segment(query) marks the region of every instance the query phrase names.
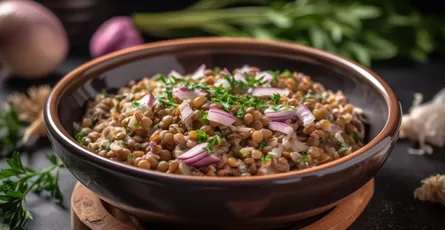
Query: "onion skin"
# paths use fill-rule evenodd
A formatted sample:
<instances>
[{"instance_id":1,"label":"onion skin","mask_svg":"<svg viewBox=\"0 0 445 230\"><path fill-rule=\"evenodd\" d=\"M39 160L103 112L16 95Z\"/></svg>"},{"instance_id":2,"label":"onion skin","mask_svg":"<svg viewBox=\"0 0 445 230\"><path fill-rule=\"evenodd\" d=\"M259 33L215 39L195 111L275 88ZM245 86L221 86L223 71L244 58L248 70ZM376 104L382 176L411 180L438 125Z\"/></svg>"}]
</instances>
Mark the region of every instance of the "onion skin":
<instances>
[{"instance_id":1,"label":"onion skin","mask_svg":"<svg viewBox=\"0 0 445 230\"><path fill-rule=\"evenodd\" d=\"M56 68L65 58L68 52L69 45L66 33L59 19L50 11L38 3L33 1L21 0L8 0L0 2L0 65L10 74L26 78L33 78L44 77Z\"/></svg>"}]
</instances>

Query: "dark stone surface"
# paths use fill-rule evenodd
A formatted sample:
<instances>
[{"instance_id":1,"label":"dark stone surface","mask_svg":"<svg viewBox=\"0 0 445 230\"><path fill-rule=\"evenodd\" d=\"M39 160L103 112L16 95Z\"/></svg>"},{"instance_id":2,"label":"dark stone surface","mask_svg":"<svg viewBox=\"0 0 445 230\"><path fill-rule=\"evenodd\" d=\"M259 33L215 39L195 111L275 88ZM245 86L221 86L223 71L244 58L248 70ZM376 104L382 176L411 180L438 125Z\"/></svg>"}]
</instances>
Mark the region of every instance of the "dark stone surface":
<instances>
[{"instance_id":1,"label":"dark stone surface","mask_svg":"<svg viewBox=\"0 0 445 230\"><path fill-rule=\"evenodd\" d=\"M354 230L367 229L445 229L445 206L414 200L413 192L420 184L420 180L433 174L445 174L445 149L436 149L433 155L427 156L415 156L407 154L407 150L412 144L404 140L400 140L389 158L376 177L376 190L373 198L364 212L350 228ZM445 86L445 63L441 61L434 61L424 64L402 63L387 63L376 65L373 69L385 79L393 88L402 104L404 112L407 112L411 104L413 93L418 92L423 93L425 100L429 100L437 91ZM60 185L65 198L63 206L57 205L44 197L30 196L28 203L34 215L34 220L27 223L26 229L40 230L47 229L70 229L69 205L71 193L76 180L70 173L65 170L60 175ZM44 80L25 80L13 78L0 78L0 101L5 101L6 95L12 91L25 89L30 86L36 84L48 83L53 84L63 75L88 59L87 58L71 56L59 69L57 73ZM37 145L23 155L24 163L36 168L42 168L48 165L45 154L52 152L49 142L44 139L38 141ZM0 167L6 166L4 160L0 160Z\"/></svg>"}]
</instances>

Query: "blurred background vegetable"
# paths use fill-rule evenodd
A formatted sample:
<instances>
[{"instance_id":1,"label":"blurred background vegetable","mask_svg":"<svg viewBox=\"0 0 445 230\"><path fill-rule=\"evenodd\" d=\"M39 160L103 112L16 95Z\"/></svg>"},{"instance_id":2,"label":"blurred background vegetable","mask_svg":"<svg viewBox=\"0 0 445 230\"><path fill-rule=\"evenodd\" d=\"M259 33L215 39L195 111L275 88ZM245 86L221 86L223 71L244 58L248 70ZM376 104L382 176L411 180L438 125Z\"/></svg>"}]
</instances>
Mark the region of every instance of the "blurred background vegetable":
<instances>
[{"instance_id":1,"label":"blurred background vegetable","mask_svg":"<svg viewBox=\"0 0 445 230\"><path fill-rule=\"evenodd\" d=\"M101 25L94 34L90 42L90 54L92 57L96 57L100 56L122 49L130 47L141 44L144 42L142 37L138 30L134 27L132 22L131 17L113 17Z\"/></svg>"},{"instance_id":2,"label":"blurred background vegetable","mask_svg":"<svg viewBox=\"0 0 445 230\"><path fill-rule=\"evenodd\" d=\"M142 31L148 34L168 38L210 35L238 37L251 37L269 40L277 40L306 45L336 53L346 57L354 59L366 65L370 65L372 60L391 59L395 57L406 58L421 62L427 60L428 56L435 51L444 50L445 28L440 16L425 16L408 1L402 0L387 1L383 0L349 0L339 1L317 0L276 1L254 0L201 0L184 9L172 12L154 13L134 13L133 19L136 26Z\"/></svg>"},{"instance_id":3,"label":"blurred background vegetable","mask_svg":"<svg viewBox=\"0 0 445 230\"><path fill-rule=\"evenodd\" d=\"M50 11L38 3L32 1L20 0L9 0L0 2L0 66L13 75L17 75L23 77L44 77L58 66L64 59L68 51L68 42L66 34L60 20Z\"/></svg>"}]
</instances>

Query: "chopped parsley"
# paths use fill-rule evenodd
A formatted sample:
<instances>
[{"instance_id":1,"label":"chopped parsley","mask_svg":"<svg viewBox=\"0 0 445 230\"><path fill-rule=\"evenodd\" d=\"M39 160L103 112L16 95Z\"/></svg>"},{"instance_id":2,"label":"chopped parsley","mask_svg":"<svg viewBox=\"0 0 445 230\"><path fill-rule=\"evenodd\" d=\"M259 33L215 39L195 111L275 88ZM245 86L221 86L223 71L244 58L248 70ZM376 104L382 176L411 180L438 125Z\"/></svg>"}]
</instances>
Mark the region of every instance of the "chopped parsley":
<instances>
[{"instance_id":1,"label":"chopped parsley","mask_svg":"<svg viewBox=\"0 0 445 230\"><path fill-rule=\"evenodd\" d=\"M341 143L339 149L336 151L339 153L343 153L349 150L350 148L351 147L343 143Z\"/></svg>"},{"instance_id":2,"label":"chopped parsley","mask_svg":"<svg viewBox=\"0 0 445 230\"><path fill-rule=\"evenodd\" d=\"M99 120L99 117L97 116L93 116L92 121L94 126L95 125L96 125Z\"/></svg>"},{"instance_id":3,"label":"chopped parsley","mask_svg":"<svg viewBox=\"0 0 445 230\"><path fill-rule=\"evenodd\" d=\"M280 71L278 70L274 71L268 71L273 77L273 81L276 83L278 83L280 74Z\"/></svg>"},{"instance_id":4,"label":"chopped parsley","mask_svg":"<svg viewBox=\"0 0 445 230\"><path fill-rule=\"evenodd\" d=\"M109 141L106 141L102 143L100 147L100 150L106 150L106 151L110 150L110 145L111 145Z\"/></svg>"},{"instance_id":5,"label":"chopped parsley","mask_svg":"<svg viewBox=\"0 0 445 230\"><path fill-rule=\"evenodd\" d=\"M134 100L131 102L133 107L139 109L143 107L140 102L139 102L135 100Z\"/></svg>"},{"instance_id":6,"label":"chopped parsley","mask_svg":"<svg viewBox=\"0 0 445 230\"><path fill-rule=\"evenodd\" d=\"M213 96L211 100L213 102L219 102L223 106L224 110L229 111L232 105L241 105L241 107L235 115L239 117L244 117L245 111L248 107L255 107L256 109L260 109L267 108L266 102L255 96L244 94L232 94L230 87L227 89L220 86L215 88L212 92Z\"/></svg>"},{"instance_id":7,"label":"chopped parsley","mask_svg":"<svg viewBox=\"0 0 445 230\"><path fill-rule=\"evenodd\" d=\"M141 128L141 124L139 123L135 123L134 128L137 129Z\"/></svg>"},{"instance_id":8,"label":"chopped parsley","mask_svg":"<svg viewBox=\"0 0 445 230\"><path fill-rule=\"evenodd\" d=\"M222 134L218 132L216 132L214 136L210 138L208 138L208 145L203 149L209 153L211 153L213 151L213 147L216 145L219 145L225 141L225 140Z\"/></svg>"},{"instance_id":9,"label":"chopped parsley","mask_svg":"<svg viewBox=\"0 0 445 230\"><path fill-rule=\"evenodd\" d=\"M281 95L278 93L274 93L273 96L272 100L273 104L277 105L278 104L280 103Z\"/></svg>"},{"instance_id":10,"label":"chopped parsley","mask_svg":"<svg viewBox=\"0 0 445 230\"><path fill-rule=\"evenodd\" d=\"M219 67L214 67L213 70L214 74L217 74L221 72L221 68Z\"/></svg>"},{"instance_id":11,"label":"chopped parsley","mask_svg":"<svg viewBox=\"0 0 445 230\"><path fill-rule=\"evenodd\" d=\"M271 109L275 111L276 112L286 110L292 110L296 111L296 108L295 107L290 105L287 103L283 105L281 104L271 107Z\"/></svg>"},{"instance_id":12,"label":"chopped parsley","mask_svg":"<svg viewBox=\"0 0 445 230\"><path fill-rule=\"evenodd\" d=\"M127 97L124 95L117 95L115 98L116 100L121 101Z\"/></svg>"},{"instance_id":13,"label":"chopped parsley","mask_svg":"<svg viewBox=\"0 0 445 230\"><path fill-rule=\"evenodd\" d=\"M309 93L308 92L305 96L304 94L303 101L304 102L305 102L310 99L315 99L315 96L313 94Z\"/></svg>"},{"instance_id":14,"label":"chopped parsley","mask_svg":"<svg viewBox=\"0 0 445 230\"><path fill-rule=\"evenodd\" d=\"M200 113L200 119L206 126L209 122L208 117L208 112L204 110L201 110Z\"/></svg>"},{"instance_id":15,"label":"chopped parsley","mask_svg":"<svg viewBox=\"0 0 445 230\"><path fill-rule=\"evenodd\" d=\"M261 158L262 163L263 162L266 162L272 159L273 158L271 154L270 153L265 155Z\"/></svg>"},{"instance_id":16,"label":"chopped parsley","mask_svg":"<svg viewBox=\"0 0 445 230\"><path fill-rule=\"evenodd\" d=\"M82 142L83 138L84 138L88 135L80 131L74 131L74 138L77 140L75 141Z\"/></svg>"},{"instance_id":17,"label":"chopped parsley","mask_svg":"<svg viewBox=\"0 0 445 230\"><path fill-rule=\"evenodd\" d=\"M173 76L168 76L163 74L159 74L157 78L156 76L156 81L160 81L164 83L167 86L173 86L180 82L184 82L185 80L186 79L178 78L177 78Z\"/></svg>"},{"instance_id":18,"label":"chopped parsley","mask_svg":"<svg viewBox=\"0 0 445 230\"><path fill-rule=\"evenodd\" d=\"M292 72L290 70L286 69L287 70L284 70L283 74L289 78L292 77Z\"/></svg>"},{"instance_id":19,"label":"chopped parsley","mask_svg":"<svg viewBox=\"0 0 445 230\"><path fill-rule=\"evenodd\" d=\"M297 165L298 164L302 163L304 164L308 164L310 159L309 160L309 156L308 155L304 155L302 156L296 160Z\"/></svg>"},{"instance_id":20,"label":"chopped parsley","mask_svg":"<svg viewBox=\"0 0 445 230\"><path fill-rule=\"evenodd\" d=\"M161 96L157 96L155 97L158 101L164 105L169 106L175 107L179 105L177 104L176 103L176 102L173 97L171 90L167 90L166 95L167 93L167 98L165 98Z\"/></svg>"},{"instance_id":21,"label":"chopped parsley","mask_svg":"<svg viewBox=\"0 0 445 230\"><path fill-rule=\"evenodd\" d=\"M360 143L361 141L360 135L356 132L354 132L353 131L352 136L356 143Z\"/></svg>"},{"instance_id":22,"label":"chopped parsley","mask_svg":"<svg viewBox=\"0 0 445 230\"><path fill-rule=\"evenodd\" d=\"M196 130L198 143L202 143L207 141L208 139L208 134L201 130Z\"/></svg>"},{"instance_id":23,"label":"chopped parsley","mask_svg":"<svg viewBox=\"0 0 445 230\"><path fill-rule=\"evenodd\" d=\"M130 156L129 154L128 159L135 159L136 157L134 153L130 153Z\"/></svg>"},{"instance_id":24,"label":"chopped parsley","mask_svg":"<svg viewBox=\"0 0 445 230\"><path fill-rule=\"evenodd\" d=\"M260 150L260 151L264 149L265 146L266 148L267 142L268 141L264 140L259 144L258 150Z\"/></svg>"},{"instance_id":25,"label":"chopped parsley","mask_svg":"<svg viewBox=\"0 0 445 230\"><path fill-rule=\"evenodd\" d=\"M100 95L101 94L105 97L109 97L109 95L105 89L103 89L100 91Z\"/></svg>"}]
</instances>

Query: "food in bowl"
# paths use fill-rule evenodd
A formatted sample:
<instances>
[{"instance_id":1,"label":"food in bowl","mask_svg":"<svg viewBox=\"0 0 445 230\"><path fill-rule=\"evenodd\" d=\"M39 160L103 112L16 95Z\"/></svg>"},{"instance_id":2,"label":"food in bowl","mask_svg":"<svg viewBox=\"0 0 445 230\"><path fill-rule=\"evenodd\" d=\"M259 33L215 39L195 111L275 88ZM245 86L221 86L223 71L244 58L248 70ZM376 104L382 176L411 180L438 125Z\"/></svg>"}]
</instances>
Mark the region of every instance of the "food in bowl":
<instances>
[{"instance_id":1,"label":"food in bowl","mask_svg":"<svg viewBox=\"0 0 445 230\"><path fill-rule=\"evenodd\" d=\"M205 65L201 65L194 73L183 76L174 70L167 74L160 74L137 81L132 81L126 86L120 88L115 94L105 93L98 94L95 99L87 103L87 110L81 122L74 124L76 140L86 148L101 156L140 168L167 173L200 176L257 176L281 173L312 167L341 158L358 149L364 145L365 121L360 110L349 103L342 91L335 92L325 89L322 84L312 81L310 77L298 72L282 71L262 71L256 67L244 66L231 72L224 68L206 69Z\"/></svg>"}]
</instances>

